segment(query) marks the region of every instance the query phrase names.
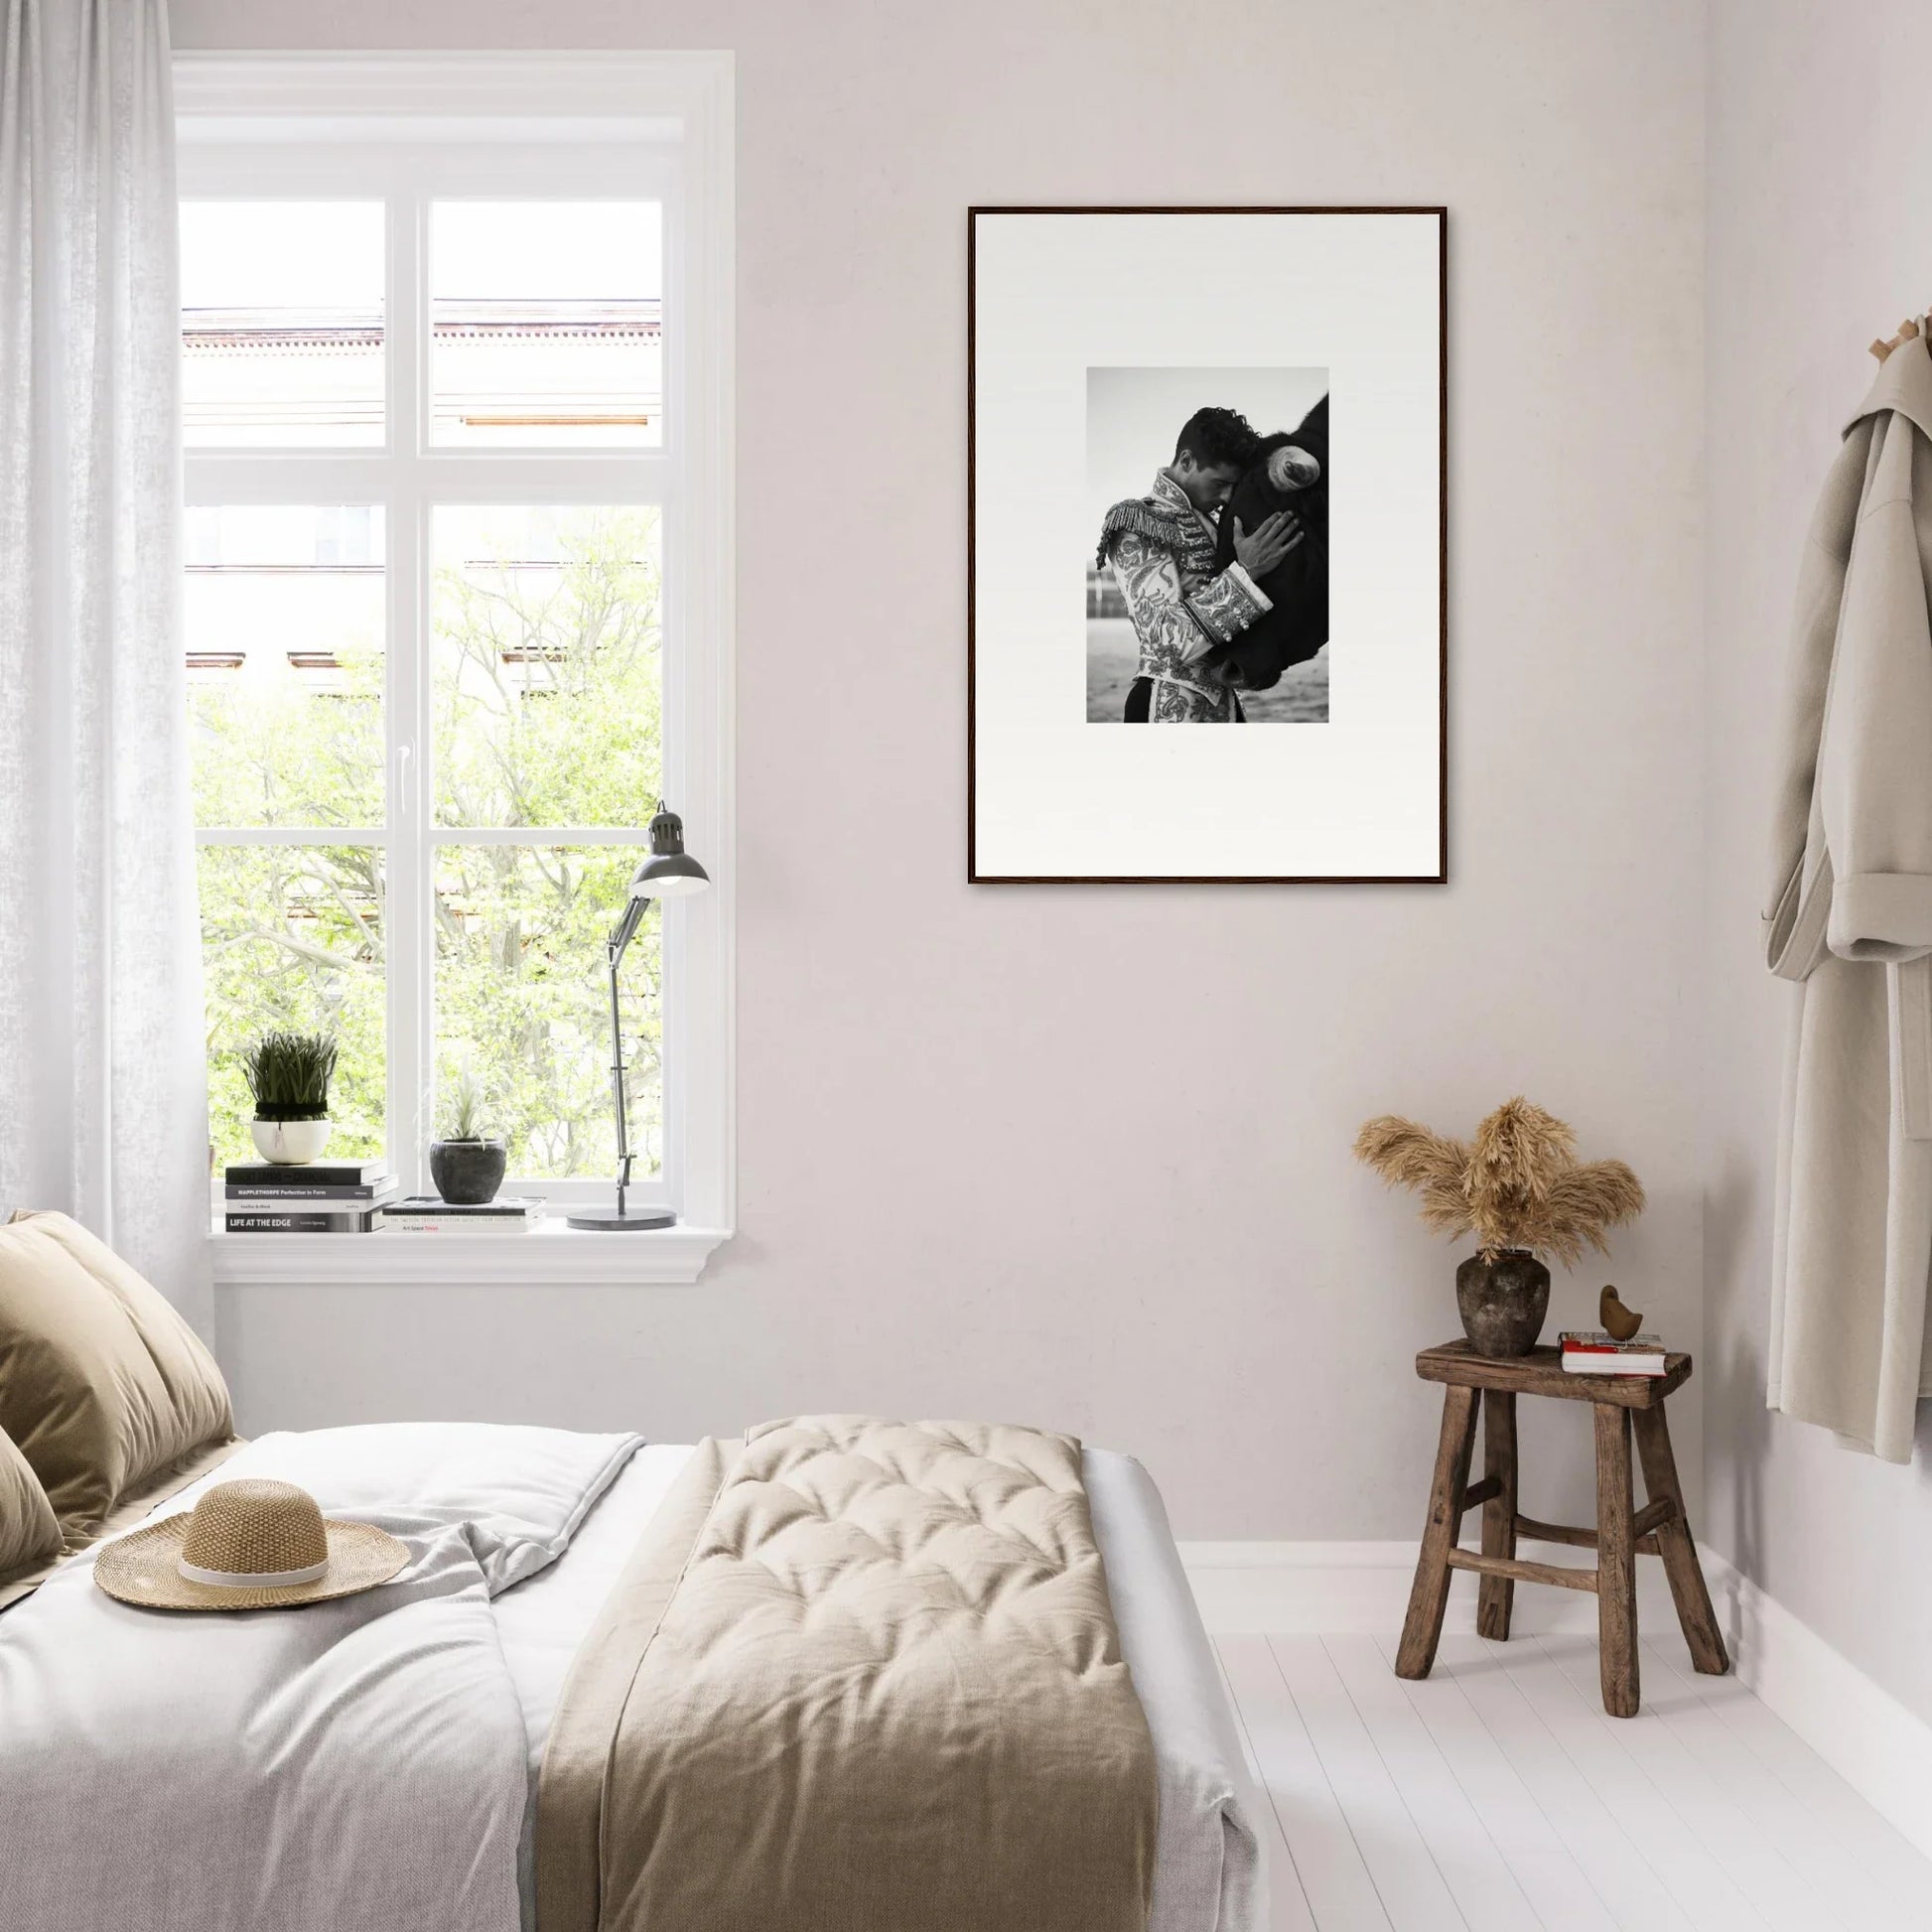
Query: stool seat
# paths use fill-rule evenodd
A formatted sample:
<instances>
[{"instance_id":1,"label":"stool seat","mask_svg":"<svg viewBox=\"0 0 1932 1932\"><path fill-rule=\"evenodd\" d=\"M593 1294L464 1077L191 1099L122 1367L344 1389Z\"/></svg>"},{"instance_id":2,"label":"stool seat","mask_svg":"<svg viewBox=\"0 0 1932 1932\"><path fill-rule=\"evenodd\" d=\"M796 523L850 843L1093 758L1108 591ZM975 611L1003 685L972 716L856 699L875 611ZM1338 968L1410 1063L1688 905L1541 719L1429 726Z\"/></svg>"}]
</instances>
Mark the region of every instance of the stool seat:
<instances>
[{"instance_id":1,"label":"stool seat","mask_svg":"<svg viewBox=\"0 0 1932 1932\"><path fill-rule=\"evenodd\" d=\"M1561 1348L1540 1345L1525 1356L1499 1359L1480 1355L1465 1338L1422 1350L1417 1357L1417 1374L1423 1379L1514 1394L1528 1394L1614 1404L1633 1409L1657 1406L1691 1376L1693 1362L1689 1353L1667 1352L1662 1376L1605 1376L1570 1373L1563 1366Z\"/></svg>"},{"instance_id":2,"label":"stool seat","mask_svg":"<svg viewBox=\"0 0 1932 1932\"><path fill-rule=\"evenodd\" d=\"M1634 1560L1639 1553L1660 1557L1696 1670L1721 1675L1730 1668L1690 1531L1665 1418L1665 1400L1693 1371L1689 1354L1669 1353L1661 1376L1599 1376L1569 1373L1557 1348L1540 1347L1519 1358L1487 1358L1460 1339L1420 1351L1415 1364L1419 1378L1446 1385L1445 1408L1425 1533L1396 1665L1397 1675L1415 1680L1429 1675L1440 1640L1451 1573L1459 1568L1479 1575L1477 1632L1506 1640L1517 1581L1594 1591L1598 1599L1600 1677L1605 1710L1613 1716L1634 1717L1640 1706ZM1588 1402L1593 1410L1597 1521L1593 1528L1548 1523L1519 1513L1515 1398L1523 1394ZM1594 1568L1521 1561L1515 1555L1518 1535L1596 1551ZM1458 1542L1462 1513L1480 1504L1482 1513L1481 1551L1464 1550ZM1641 1511L1633 1507L1630 1448L1634 1432L1648 1499ZM1478 1482L1468 1481L1478 1409L1483 1419L1485 1470Z\"/></svg>"}]
</instances>

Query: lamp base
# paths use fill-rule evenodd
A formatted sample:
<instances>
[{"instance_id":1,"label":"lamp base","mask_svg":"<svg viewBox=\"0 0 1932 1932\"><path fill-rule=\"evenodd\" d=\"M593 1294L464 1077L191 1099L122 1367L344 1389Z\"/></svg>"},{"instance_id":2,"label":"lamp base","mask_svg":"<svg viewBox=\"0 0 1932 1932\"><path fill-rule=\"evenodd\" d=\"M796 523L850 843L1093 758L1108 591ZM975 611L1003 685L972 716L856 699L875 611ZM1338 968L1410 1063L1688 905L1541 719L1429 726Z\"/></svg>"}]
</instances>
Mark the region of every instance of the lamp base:
<instances>
[{"instance_id":1,"label":"lamp base","mask_svg":"<svg viewBox=\"0 0 1932 1932\"><path fill-rule=\"evenodd\" d=\"M668 1209L636 1209L621 1211L614 1207L570 1214L566 1217L567 1225L572 1228L594 1231L618 1231L659 1229L675 1225L676 1214Z\"/></svg>"}]
</instances>

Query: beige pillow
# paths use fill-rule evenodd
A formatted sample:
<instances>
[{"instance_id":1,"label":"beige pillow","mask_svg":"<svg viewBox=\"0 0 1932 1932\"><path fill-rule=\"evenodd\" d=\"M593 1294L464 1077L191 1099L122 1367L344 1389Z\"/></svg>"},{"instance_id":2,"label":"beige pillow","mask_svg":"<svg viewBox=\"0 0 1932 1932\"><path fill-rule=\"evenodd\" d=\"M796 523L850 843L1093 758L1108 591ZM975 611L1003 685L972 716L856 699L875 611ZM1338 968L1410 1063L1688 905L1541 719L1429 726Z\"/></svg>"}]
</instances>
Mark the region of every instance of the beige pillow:
<instances>
[{"instance_id":1,"label":"beige pillow","mask_svg":"<svg viewBox=\"0 0 1932 1932\"><path fill-rule=\"evenodd\" d=\"M92 1535L115 1502L150 1476L205 1445L225 1440L233 1434L228 1392L215 1361L179 1314L148 1282L67 1215L52 1212L17 1214L0 1232L0 1422L36 1473L69 1542Z\"/></svg>"},{"instance_id":2,"label":"beige pillow","mask_svg":"<svg viewBox=\"0 0 1932 1932\"><path fill-rule=\"evenodd\" d=\"M60 1555L64 1544L55 1512L34 1471L12 1440L0 1430L0 1584L39 1568Z\"/></svg>"}]
</instances>

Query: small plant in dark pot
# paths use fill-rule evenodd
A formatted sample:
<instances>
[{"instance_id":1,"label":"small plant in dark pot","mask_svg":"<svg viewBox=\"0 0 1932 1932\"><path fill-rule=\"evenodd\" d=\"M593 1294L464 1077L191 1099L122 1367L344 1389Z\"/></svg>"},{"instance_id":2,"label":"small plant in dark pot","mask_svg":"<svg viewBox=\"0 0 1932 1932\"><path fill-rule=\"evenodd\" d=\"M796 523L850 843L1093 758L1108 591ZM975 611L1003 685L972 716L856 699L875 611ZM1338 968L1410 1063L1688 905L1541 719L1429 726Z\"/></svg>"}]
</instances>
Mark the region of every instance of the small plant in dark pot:
<instances>
[{"instance_id":1,"label":"small plant in dark pot","mask_svg":"<svg viewBox=\"0 0 1932 1932\"><path fill-rule=\"evenodd\" d=\"M483 1097L475 1080L466 1072L458 1081L451 1100L446 1137L430 1144L429 1163L433 1180L441 1199L454 1205L483 1205L494 1199L506 1173L507 1151L503 1140L487 1136L482 1127Z\"/></svg>"},{"instance_id":2,"label":"small plant in dark pot","mask_svg":"<svg viewBox=\"0 0 1932 1932\"><path fill-rule=\"evenodd\" d=\"M242 1068L256 1105L250 1134L264 1160L283 1165L302 1165L316 1160L325 1149L332 1130L328 1110L329 1084L337 1065L337 1041L325 1035L306 1035L276 1031L261 1035L242 1053Z\"/></svg>"},{"instance_id":3,"label":"small plant in dark pot","mask_svg":"<svg viewBox=\"0 0 1932 1932\"><path fill-rule=\"evenodd\" d=\"M1457 1301L1465 1331L1476 1352L1493 1357L1522 1356L1534 1349L1547 1311L1551 1276L1541 1254L1553 1255L1567 1267L1580 1262L1586 1244L1606 1253L1605 1232L1642 1212L1646 1196L1634 1173L1620 1161L1577 1162L1572 1128L1519 1096L1483 1119L1470 1143L1441 1136L1412 1121L1386 1115L1365 1123L1355 1141L1354 1154L1392 1184L1406 1185L1420 1194L1424 1224L1452 1238L1473 1233L1480 1246L1456 1270Z\"/></svg>"}]
</instances>

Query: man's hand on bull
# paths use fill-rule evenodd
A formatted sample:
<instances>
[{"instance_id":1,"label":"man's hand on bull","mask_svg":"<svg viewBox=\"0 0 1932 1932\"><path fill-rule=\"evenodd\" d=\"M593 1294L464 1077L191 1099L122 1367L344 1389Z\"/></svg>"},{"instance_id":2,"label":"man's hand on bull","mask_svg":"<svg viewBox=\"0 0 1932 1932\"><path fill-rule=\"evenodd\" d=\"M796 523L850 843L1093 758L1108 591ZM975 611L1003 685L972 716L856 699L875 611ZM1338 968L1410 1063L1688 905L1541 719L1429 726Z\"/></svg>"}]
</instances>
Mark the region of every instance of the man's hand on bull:
<instances>
[{"instance_id":1,"label":"man's hand on bull","mask_svg":"<svg viewBox=\"0 0 1932 1932\"><path fill-rule=\"evenodd\" d=\"M1270 513L1252 532L1246 532L1239 518L1234 521L1234 547L1236 558L1250 578L1258 581L1273 572L1305 538L1306 530L1300 517L1285 509Z\"/></svg>"}]
</instances>

